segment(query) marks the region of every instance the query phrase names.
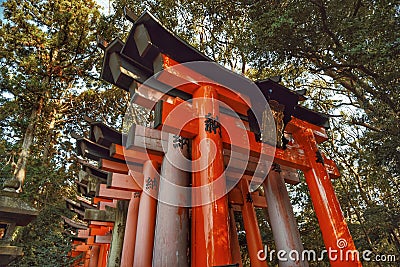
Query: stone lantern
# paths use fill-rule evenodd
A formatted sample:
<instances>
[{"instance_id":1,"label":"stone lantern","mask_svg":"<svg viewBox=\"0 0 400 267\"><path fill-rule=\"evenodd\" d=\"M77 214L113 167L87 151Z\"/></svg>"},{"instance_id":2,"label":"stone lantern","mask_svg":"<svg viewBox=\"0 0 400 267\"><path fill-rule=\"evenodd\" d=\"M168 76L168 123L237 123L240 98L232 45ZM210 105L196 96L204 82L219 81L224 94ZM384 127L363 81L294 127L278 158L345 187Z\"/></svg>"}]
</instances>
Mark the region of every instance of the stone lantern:
<instances>
[{"instance_id":1,"label":"stone lantern","mask_svg":"<svg viewBox=\"0 0 400 267\"><path fill-rule=\"evenodd\" d=\"M19 187L19 181L13 179L5 181L3 190L0 190L0 266L6 266L10 263L23 255L22 248L11 245L12 237L16 226L25 226L31 222L38 214L37 210L36 210L23 201L19 196L17 190Z\"/></svg>"}]
</instances>

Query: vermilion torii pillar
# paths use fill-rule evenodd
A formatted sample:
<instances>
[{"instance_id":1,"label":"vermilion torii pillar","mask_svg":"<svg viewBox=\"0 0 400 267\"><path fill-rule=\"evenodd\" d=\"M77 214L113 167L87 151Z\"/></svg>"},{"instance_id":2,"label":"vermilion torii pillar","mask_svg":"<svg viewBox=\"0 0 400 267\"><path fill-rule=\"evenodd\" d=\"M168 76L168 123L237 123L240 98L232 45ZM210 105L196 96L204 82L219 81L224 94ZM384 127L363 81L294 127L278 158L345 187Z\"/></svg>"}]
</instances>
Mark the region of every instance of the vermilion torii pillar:
<instances>
[{"instance_id":1,"label":"vermilion torii pillar","mask_svg":"<svg viewBox=\"0 0 400 267\"><path fill-rule=\"evenodd\" d=\"M356 249L338 201L330 177L324 164L324 159L319 150L312 130L307 127L303 127L292 133L294 137L303 148L306 156L309 160L311 168L303 170L315 211L320 227L326 248L327 248L331 266L336 267L348 267L363 266L358 258L353 258ZM305 125L300 121L296 120L297 125Z\"/></svg>"},{"instance_id":2,"label":"vermilion torii pillar","mask_svg":"<svg viewBox=\"0 0 400 267\"><path fill-rule=\"evenodd\" d=\"M168 140L167 150L165 154L161 168L161 172L159 192L159 198L157 210L156 224L153 255L153 266L176 266L185 267L190 266L189 247L190 232L189 213L189 209L185 200L190 200L190 195L187 194L188 190L182 190L182 188L188 188L190 181L190 173L185 169L180 169L182 164L177 164L182 162L188 158L189 150L189 140L172 134L168 134Z\"/></svg>"},{"instance_id":3,"label":"vermilion torii pillar","mask_svg":"<svg viewBox=\"0 0 400 267\"><path fill-rule=\"evenodd\" d=\"M107 265L108 253L110 248L110 244L101 244L100 247L99 256L98 267L106 267Z\"/></svg>"},{"instance_id":4,"label":"vermilion torii pillar","mask_svg":"<svg viewBox=\"0 0 400 267\"><path fill-rule=\"evenodd\" d=\"M232 206L229 207L229 211L230 219L229 217L230 225L230 240L232 261L238 264L239 267L243 267L243 264L241 258L240 248L235 219L234 210Z\"/></svg>"},{"instance_id":5,"label":"vermilion torii pillar","mask_svg":"<svg viewBox=\"0 0 400 267\"><path fill-rule=\"evenodd\" d=\"M307 259L301 259L301 256L304 249L301 240L299 231L297 225L284 180L280 173L282 171L279 165L275 164L269 173L267 178L264 182L264 189L267 201L268 208L268 212L273 233L274 240L276 247L276 251L285 251L286 253L283 257L287 259L286 261L279 261L279 267L308 267ZM298 253L294 255L289 255L291 252Z\"/></svg>"},{"instance_id":6,"label":"vermilion torii pillar","mask_svg":"<svg viewBox=\"0 0 400 267\"><path fill-rule=\"evenodd\" d=\"M242 179L238 185L242 193L243 200L242 213L243 221L245 229L248 251L251 263L251 266L258 267L267 267L267 261L261 261L258 257L258 251L263 250L263 246L259 229L257 219L256 213L254 208L253 201L251 195L249 191L249 185L247 180Z\"/></svg>"},{"instance_id":7,"label":"vermilion torii pillar","mask_svg":"<svg viewBox=\"0 0 400 267\"><path fill-rule=\"evenodd\" d=\"M224 196L215 200L217 190L225 190L225 188L218 188L210 187L206 189L202 189L201 193L196 192L192 199L208 202L201 206L193 207L192 212L192 258L191 262L193 267L214 266L218 266L232 264L229 235L229 214L227 198ZM192 160L197 163L193 166L193 174L192 187L206 186L218 179L225 180L222 148L221 128L217 129L207 128L206 121L212 119L209 122L218 124L219 111L218 94L213 85L203 85L197 89L193 96L193 107L198 111L198 135L193 139ZM225 182L217 184L221 187L225 186ZM215 153L213 159L211 151Z\"/></svg>"},{"instance_id":8,"label":"vermilion torii pillar","mask_svg":"<svg viewBox=\"0 0 400 267\"><path fill-rule=\"evenodd\" d=\"M91 248L90 253L89 258L90 256L89 263L88 267L96 267L98 266L99 256L100 246L98 245L92 245L92 250Z\"/></svg>"},{"instance_id":9,"label":"vermilion torii pillar","mask_svg":"<svg viewBox=\"0 0 400 267\"><path fill-rule=\"evenodd\" d=\"M148 160L143 165L143 175L144 177L143 190L140 197L139 210L137 222L135 252L133 266L141 267L144 266L152 266L152 260L154 240L156 214L157 206L157 197L159 185L159 165L156 161Z\"/></svg>"},{"instance_id":10,"label":"vermilion torii pillar","mask_svg":"<svg viewBox=\"0 0 400 267\"><path fill-rule=\"evenodd\" d=\"M187 195L188 190L181 190L182 187L185 188L190 185L190 177L187 171L190 167L190 164L183 169L179 168L185 160L190 163L187 158L189 150L189 140L176 135L161 132L161 131L137 125L132 125L127 136L126 145L127 149L136 148L146 149L148 153L152 153L160 155L164 154L162 162L157 205L157 212L153 253L153 266L188 266L189 262L189 256L188 252L189 242L189 213L187 207L190 201L190 195Z\"/></svg>"},{"instance_id":11,"label":"vermilion torii pillar","mask_svg":"<svg viewBox=\"0 0 400 267\"><path fill-rule=\"evenodd\" d=\"M124 241L121 260L121 266L133 266L134 253L135 249L136 239L137 223L139 206L140 198L140 192L133 192L129 203L126 224L126 228L124 237Z\"/></svg>"}]
</instances>

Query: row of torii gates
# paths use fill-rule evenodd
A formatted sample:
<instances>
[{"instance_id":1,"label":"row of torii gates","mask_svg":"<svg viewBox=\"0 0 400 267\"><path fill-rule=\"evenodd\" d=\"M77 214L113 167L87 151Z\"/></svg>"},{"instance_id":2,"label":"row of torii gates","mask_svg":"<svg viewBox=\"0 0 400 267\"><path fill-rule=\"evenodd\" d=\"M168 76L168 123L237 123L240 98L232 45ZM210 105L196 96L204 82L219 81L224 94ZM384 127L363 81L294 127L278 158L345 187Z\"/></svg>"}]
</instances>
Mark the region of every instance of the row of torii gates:
<instances>
[{"instance_id":1,"label":"row of torii gates","mask_svg":"<svg viewBox=\"0 0 400 267\"><path fill-rule=\"evenodd\" d=\"M154 121L153 128L132 124L122 133L103 123L86 118L90 125L90 138L75 135L78 153L88 160L79 160L82 170L79 175L78 189L87 198L66 199L67 205L85 224L65 218L65 222L75 233L71 255L76 258L73 266L243 266L238 239L234 211L242 213L248 252L252 266L268 266L267 261L259 260L260 250L264 249L254 208L267 208L277 250L302 252L303 248L285 183L298 184L297 169L304 173L326 248L347 252L356 250L330 180L340 176L335 163L320 152L317 145L327 140L328 117L297 105L304 98L300 92L288 90L273 78L254 83L272 109L274 130L267 129L268 116L261 111L267 107L256 104L260 101L249 93L245 83L250 81L219 66L217 70L179 64L194 61L207 62L211 60L180 39L161 25L150 13L146 12L138 18L126 9L126 17L134 24L125 43L118 39L108 44L99 42L105 54L101 78L131 93L134 103L152 110ZM362 266L359 260L331 260L331 266ZM279 266L308 266L307 261L290 260L280 261ZM191 159L192 171L183 170L176 161ZM183 201L174 206L170 203L177 199L192 200L192 207ZM91 165L89 160L98 162L98 166ZM266 160L273 164L270 171ZM196 187L202 187L206 190L196 191ZM345 242L346 247L338 243ZM152 82L146 83L150 77Z\"/></svg>"}]
</instances>

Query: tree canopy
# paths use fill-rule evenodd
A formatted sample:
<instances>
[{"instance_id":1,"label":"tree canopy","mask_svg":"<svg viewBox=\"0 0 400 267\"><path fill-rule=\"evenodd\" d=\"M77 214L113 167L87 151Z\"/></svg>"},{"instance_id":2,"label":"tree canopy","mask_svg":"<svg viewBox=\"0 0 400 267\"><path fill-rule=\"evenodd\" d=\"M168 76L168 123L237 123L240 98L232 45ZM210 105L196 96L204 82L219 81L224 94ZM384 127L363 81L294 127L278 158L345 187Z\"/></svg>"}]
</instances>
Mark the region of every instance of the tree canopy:
<instances>
[{"instance_id":1,"label":"tree canopy","mask_svg":"<svg viewBox=\"0 0 400 267\"><path fill-rule=\"evenodd\" d=\"M74 184L78 168L74 160L75 155L74 148L70 135L73 131L80 133L85 129L83 116L88 115L95 119L107 120L111 123L121 119L126 98L125 94L118 90L104 91L105 87L98 79L99 74L96 66L101 64L101 53L96 46L96 37L100 28L101 15L95 1L18 1L10 0L4 2L4 18L0 26L0 89L0 123L1 139L0 154L1 182L11 178L17 179L22 184L22 197L40 212L38 218L27 227L18 230L14 242L24 248L25 257L16 266L67 266L69 260L66 256L69 249L70 237L64 232L61 215L73 216L66 211L63 197L74 196L76 192Z\"/></svg>"}]
</instances>

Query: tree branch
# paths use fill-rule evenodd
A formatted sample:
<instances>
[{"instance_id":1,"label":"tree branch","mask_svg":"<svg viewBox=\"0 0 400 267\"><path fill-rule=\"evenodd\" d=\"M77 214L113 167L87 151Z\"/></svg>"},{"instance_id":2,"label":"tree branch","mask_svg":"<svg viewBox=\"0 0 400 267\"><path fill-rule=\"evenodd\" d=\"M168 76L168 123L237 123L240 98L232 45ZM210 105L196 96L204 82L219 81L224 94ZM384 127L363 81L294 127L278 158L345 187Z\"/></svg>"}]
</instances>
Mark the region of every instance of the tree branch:
<instances>
[{"instance_id":1,"label":"tree branch","mask_svg":"<svg viewBox=\"0 0 400 267\"><path fill-rule=\"evenodd\" d=\"M350 122L356 125L362 126L373 131L378 132L382 132L382 130L378 128L364 122L357 121L353 118Z\"/></svg>"},{"instance_id":2,"label":"tree branch","mask_svg":"<svg viewBox=\"0 0 400 267\"><path fill-rule=\"evenodd\" d=\"M361 0L357 0L354 6L354 11L352 16L355 17L357 14L361 6Z\"/></svg>"}]
</instances>

